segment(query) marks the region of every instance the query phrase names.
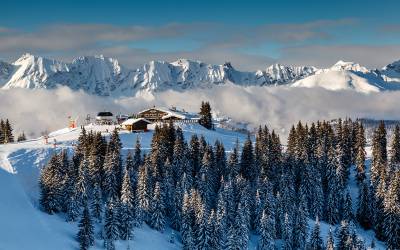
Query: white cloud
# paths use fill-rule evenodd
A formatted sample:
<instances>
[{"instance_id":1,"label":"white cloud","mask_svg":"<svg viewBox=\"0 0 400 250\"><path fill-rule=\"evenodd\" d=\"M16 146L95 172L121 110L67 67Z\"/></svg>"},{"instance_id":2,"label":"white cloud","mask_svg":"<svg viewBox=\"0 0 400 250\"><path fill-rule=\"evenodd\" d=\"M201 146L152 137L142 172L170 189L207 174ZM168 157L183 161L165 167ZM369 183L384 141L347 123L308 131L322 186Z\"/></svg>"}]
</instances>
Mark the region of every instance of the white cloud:
<instances>
[{"instance_id":1,"label":"white cloud","mask_svg":"<svg viewBox=\"0 0 400 250\"><path fill-rule=\"evenodd\" d=\"M172 105L196 112L199 108L201 100L210 100L213 109L238 121L248 121L254 127L262 124L266 124L279 131L282 135L286 134L291 125L300 120L308 122L324 119L328 120L340 117L387 119L400 119L398 108L400 104L400 92L389 92L375 93L367 95L352 91L341 91L335 92L317 88L312 89L304 88L273 87L269 88L261 87L240 88L233 86L224 86L211 89L190 91L182 93L170 91L157 94L154 100L146 100L139 98L110 99L90 96L81 92L73 92L66 87L55 90L31 90L17 89L0 91L0 110L1 118L9 118L15 125L16 132L24 131L29 134L35 133L36 135L45 130L55 130L67 126L69 114L74 117L79 115L81 123L88 114L95 115L98 111L109 110L116 114L120 112L130 114L152 105L172 106Z\"/></svg>"}]
</instances>

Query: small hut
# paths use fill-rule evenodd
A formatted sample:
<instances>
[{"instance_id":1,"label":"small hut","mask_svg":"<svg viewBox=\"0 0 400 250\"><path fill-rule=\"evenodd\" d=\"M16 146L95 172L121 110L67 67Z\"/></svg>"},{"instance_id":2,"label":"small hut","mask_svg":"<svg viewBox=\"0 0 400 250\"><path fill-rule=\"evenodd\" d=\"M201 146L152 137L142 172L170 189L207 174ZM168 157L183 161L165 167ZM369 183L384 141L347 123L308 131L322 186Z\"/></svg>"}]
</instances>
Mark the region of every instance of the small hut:
<instances>
[{"instance_id":1,"label":"small hut","mask_svg":"<svg viewBox=\"0 0 400 250\"><path fill-rule=\"evenodd\" d=\"M139 118L135 119L131 118L123 122L121 125L123 129L128 130L132 132L143 132L147 131L147 125L152 123L146 119L142 118Z\"/></svg>"}]
</instances>

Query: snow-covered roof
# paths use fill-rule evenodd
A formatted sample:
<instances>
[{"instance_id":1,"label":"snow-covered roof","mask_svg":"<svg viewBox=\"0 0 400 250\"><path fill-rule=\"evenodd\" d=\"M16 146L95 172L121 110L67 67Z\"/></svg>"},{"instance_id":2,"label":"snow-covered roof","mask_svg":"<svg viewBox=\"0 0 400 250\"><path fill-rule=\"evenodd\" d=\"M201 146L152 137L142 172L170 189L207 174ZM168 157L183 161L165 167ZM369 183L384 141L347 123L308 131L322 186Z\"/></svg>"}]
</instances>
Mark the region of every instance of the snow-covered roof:
<instances>
[{"instance_id":1,"label":"snow-covered roof","mask_svg":"<svg viewBox=\"0 0 400 250\"><path fill-rule=\"evenodd\" d=\"M167 114L163 116L162 119L167 119L171 117L176 117L182 119L194 119L198 118L198 115L195 113L190 113L182 110L165 108L166 107L153 107L144 110L138 113L139 114L153 109L161 111L166 113Z\"/></svg>"},{"instance_id":2,"label":"snow-covered roof","mask_svg":"<svg viewBox=\"0 0 400 250\"><path fill-rule=\"evenodd\" d=\"M137 122L142 120L150 124L151 122L146 119L142 118L138 118L134 119L135 118L132 118L128 119L121 124L124 125L131 125Z\"/></svg>"}]
</instances>

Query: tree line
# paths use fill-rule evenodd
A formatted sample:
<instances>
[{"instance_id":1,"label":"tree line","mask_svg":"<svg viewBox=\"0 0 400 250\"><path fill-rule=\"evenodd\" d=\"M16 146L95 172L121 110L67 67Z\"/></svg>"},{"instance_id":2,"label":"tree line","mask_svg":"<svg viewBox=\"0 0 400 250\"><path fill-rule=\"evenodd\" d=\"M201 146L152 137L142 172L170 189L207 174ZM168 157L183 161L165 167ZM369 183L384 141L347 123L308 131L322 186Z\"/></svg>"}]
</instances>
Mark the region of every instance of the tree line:
<instances>
[{"instance_id":1,"label":"tree line","mask_svg":"<svg viewBox=\"0 0 400 250\"><path fill-rule=\"evenodd\" d=\"M67 221L79 220L79 231L77 236L81 249L88 249L95 242L94 224L98 223L102 228L100 235L106 249L114 249L115 240L131 240L134 236L134 228L139 227L144 223L161 232L168 226L179 232L183 249L248 249L250 233L259 235L257 249L273 249L277 247L276 240L281 239L283 249L366 249L366 243L354 233L357 225L374 230L378 239L386 241L388 249L397 249L400 245L400 130L396 126L389 153L387 151L386 132L383 122L375 131L372 146L372 163L370 169L366 168L365 136L363 124L349 120L340 120L334 124L325 121L304 125L300 122L290 130L285 151L278 135L265 126L258 129L253 144L250 135L241 147L238 142L227 156L223 143L216 141L212 146L201 136L194 135L186 142L181 128L168 124L156 127L148 154L141 151L140 141L136 142L135 149L122 159L120 138L116 129L107 141L100 133L88 132L83 128L73 155L69 155L64 151L53 156L42 170L39 183L41 191L40 202L42 209L48 213L64 213ZM348 186L351 170L353 166L360 192L356 201L352 200ZM339 227L336 231L331 229L326 242L321 238L320 220ZM309 229L308 218L315 219L315 225ZM357 209L353 210L354 201Z\"/></svg>"}]
</instances>

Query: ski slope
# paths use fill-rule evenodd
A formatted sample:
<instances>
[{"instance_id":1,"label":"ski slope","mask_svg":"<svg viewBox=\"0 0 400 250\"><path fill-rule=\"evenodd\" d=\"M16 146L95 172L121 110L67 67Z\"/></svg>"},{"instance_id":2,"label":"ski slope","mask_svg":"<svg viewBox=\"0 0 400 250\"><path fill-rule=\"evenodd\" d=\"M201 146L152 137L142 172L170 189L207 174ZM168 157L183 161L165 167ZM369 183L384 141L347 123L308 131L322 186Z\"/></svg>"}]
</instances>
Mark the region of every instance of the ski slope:
<instances>
[{"instance_id":1,"label":"ski slope","mask_svg":"<svg viewBox=\"0 0 400 250\"><path fill-rule=\"evenodd\" d=\"M77 231L77 223L67 223L61 214L49 215L39 210L38 201L39 194L38 181L40 168L46 164L52 154L64 149L71 151L82 129L71 129L65 128L49 134L48 144L45 144L43 138L35 139L19 143L0 145L0 220L2 224L0 231L0 250L15 250L28 249L33 250L78 249L78 244L75 238ZM168 249L181 249L180 239L178 234L169 228L163 233L151 229L144 224L141 228L135 228L133 240L129 242L121 241L116 242L116 249L127 249L128 245L133 249ZM213 144L218 139L225 145L225 149L229 152L234 146L237 140L242 144L248 135L218 128L214 131L207 130L197 124L181 124L185 139L189 140L193 134L203 135L208 142ZM124 153L134 148L137 136L139 137L143 151L149 150L153 131L143 133L131 133L121 130L120 135ZM104 136L108 137L114 128L113 126L98 126L90 125L85 127L87 131L100 131ZM359 235L369 245L374 236L372 231L367 232L361 229L356 229ZM95 246L90 249L103 249L103 243L98 236L101 229L97 225L95 230L96 236ZM321 221L321 233L324 241L329 231L329 225ZM357 188L355 182L351 181L352 198L354 202L357 195ZM249 249L255 249L257 242L257 236L251 235ZM377 249L385 249L384 245L380 242L376 242ZM314 221L309 220L309 229L313 229ZM170 241L171 237L174 239L172 244Z\"/></svg>"}]
</instances>

